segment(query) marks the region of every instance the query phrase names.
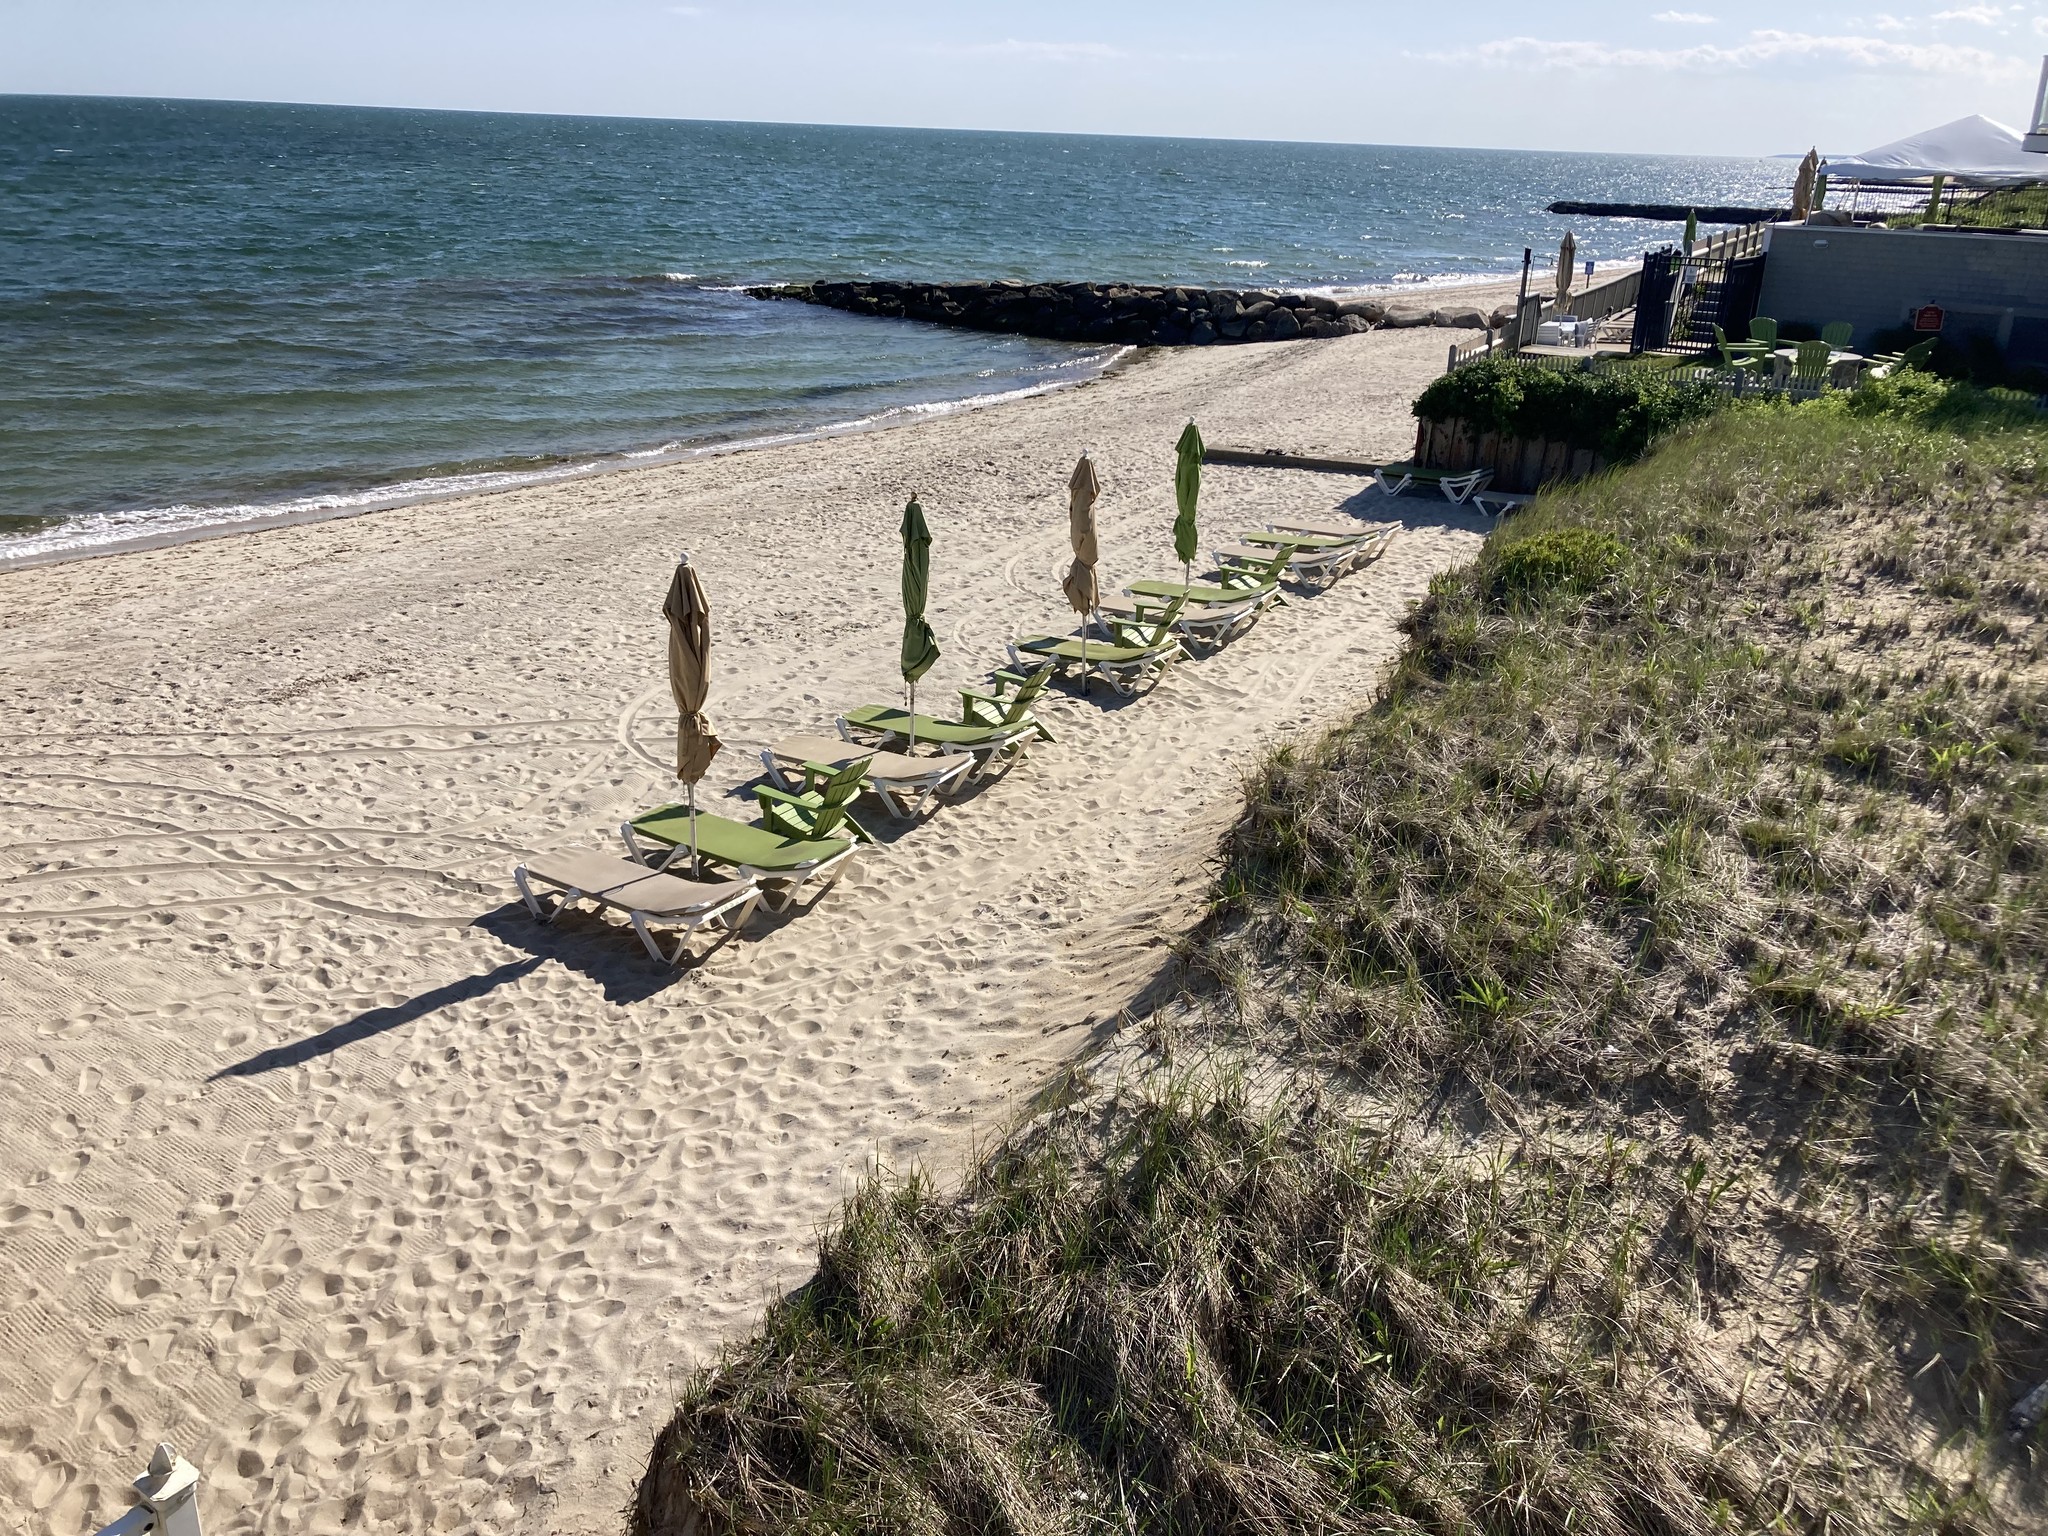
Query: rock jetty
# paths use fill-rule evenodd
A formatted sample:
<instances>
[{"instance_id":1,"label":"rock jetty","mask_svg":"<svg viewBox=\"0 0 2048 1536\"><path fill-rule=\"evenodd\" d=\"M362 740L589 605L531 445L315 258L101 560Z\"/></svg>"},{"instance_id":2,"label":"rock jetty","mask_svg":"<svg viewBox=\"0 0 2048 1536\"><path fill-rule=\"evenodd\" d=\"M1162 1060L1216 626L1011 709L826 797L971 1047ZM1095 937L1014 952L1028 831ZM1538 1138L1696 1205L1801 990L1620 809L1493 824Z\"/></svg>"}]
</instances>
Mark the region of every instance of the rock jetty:
<instances>
[{"instance_id":1,"label":"rock jetty","mask_svg":"<svg viewBox=\"0 0 2048 1536\"><path fill-rule=\"evenodd\" d=\"M1210 345L1344 336L1380 327L1441 326L1480 329L1505 326L1509 311L1372 299L1338 301L1328 296L1287 292L1071 282L1035 284L1012 280L937 284L879 280L810 283L748 288L752 298L803 301L860 314L911 319L971 329L1031 335L1060 340L1154 346Z\"/></svg>"}]
</instances>

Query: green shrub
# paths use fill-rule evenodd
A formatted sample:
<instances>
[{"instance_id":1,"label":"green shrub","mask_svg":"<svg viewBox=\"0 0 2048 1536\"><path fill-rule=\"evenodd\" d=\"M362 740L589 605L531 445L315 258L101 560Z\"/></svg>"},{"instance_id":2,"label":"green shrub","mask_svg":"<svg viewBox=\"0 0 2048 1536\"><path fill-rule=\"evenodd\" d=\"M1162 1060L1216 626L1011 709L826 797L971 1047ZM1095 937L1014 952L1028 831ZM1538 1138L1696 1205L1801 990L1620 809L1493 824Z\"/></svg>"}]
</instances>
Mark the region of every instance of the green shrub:
<instances>
[{"instance_id":1,"label":"green shrub","mask_svg":"<svg viewBox=\"0 0 2048 1536\"><path fill-rule=\"evenodd\" d=\"M1418 419L1433 422L1463 420L1474 433L1496 433L1512 438L1552 440L1595 451L1616 463L1638 460L1655 441L1690 421L1706 416L1721 402L1717 391L1706 385L1674 381L1640 369L1598 373L1560 372L1496 357L1439 376L1422 394L1412 408Z\"/></svg>"},{"instance_id":2,"label":"green shrub","mask_svg":"<svg viewBox=\"0 0 2048 1536\"><path fill-rule=\"evenodd\" d=\"M1620 569L1625 549L1613 536L1585 526L1570 526L1543 531L1509 544L1499 555L1495 563L1493 584L1497 593L1527 595L1554 590L1585 592L1601 586Z\"/></svg>"}]
</instances>

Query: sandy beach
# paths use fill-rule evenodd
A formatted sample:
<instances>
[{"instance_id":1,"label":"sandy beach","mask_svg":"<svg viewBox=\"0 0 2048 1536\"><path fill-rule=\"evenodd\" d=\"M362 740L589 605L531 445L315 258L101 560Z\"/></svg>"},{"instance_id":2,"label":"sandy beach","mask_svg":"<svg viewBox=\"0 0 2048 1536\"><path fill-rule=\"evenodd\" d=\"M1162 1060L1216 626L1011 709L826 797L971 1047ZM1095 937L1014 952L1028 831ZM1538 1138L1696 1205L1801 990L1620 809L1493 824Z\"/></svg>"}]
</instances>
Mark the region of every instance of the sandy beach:
<instances>
[{"instance_id":1,"label":"sandy beach","mask_svg":"<svg viewBox=\"0 0 2048 1536\"><path fill-rule=\"evenodd\" d=\"M1283 511L1398 519L1404 529L1378 566L1270 614L1252 634L1131 703L1061 694L1042 712L1060 740L874 853L814 908L768 919L685 973L654 966L628 931L584 915L542 928L517 903L509 871L525 852L614 849L621 817L674 796L660 603L678 550L698 564L715 613L711 717L727 744L704 787L708 807L747 817L761 748L862 703L900 699L897 517L914 491L934 529L932 618L944 651L920 698L940 707L999 663L1008 633L1067 629L1065 479L1084 447L1100 468L1103 589L1171 570L1172 442L1192 415L1212 445L1397 458L1413 441L1409 402L1467 332L1423 328L1328 341L1153 353L1088 386L903 427L1 575L0 1083L12 1132L0 1142L0 1527L81 1532L119 1513L152 1443L167 1438L199 1465L207 1531L613 1530L678 1381L811 1270L815 1236L872 1161L949 1173L1170 972L1169 940L1199 915L1212 844L1261 750L1358 707L1400 642L1395 623L1436 572L1472 556L1485 520L1432 497L1387 502L1357 478L1211 466L1204 485L1204 547Z\"/></svg>"}]
</instances>

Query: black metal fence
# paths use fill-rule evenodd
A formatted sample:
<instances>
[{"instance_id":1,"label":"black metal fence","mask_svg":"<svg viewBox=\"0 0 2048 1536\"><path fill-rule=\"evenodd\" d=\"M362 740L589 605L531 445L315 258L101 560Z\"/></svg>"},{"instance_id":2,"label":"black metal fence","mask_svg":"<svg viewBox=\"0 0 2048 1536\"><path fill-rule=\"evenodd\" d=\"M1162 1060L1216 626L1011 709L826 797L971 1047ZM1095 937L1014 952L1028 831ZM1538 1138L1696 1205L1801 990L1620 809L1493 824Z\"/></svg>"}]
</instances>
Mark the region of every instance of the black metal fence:
<instances>
[{"instance_id":1,"label":"black metal fence","mask_svg":"<svg viewBox=\"0 0 2048 1536\"><path fill-rule=\"evenodd\" d=\"M1731 257L1686 255L1670 249L1646 253L1631 342L1632 352L1664 351L1701 356L1716 351L1716 327L1735 340L1744 337L1759 300L1765 258L1760 254Z\"/></svg>"}]
</instances>

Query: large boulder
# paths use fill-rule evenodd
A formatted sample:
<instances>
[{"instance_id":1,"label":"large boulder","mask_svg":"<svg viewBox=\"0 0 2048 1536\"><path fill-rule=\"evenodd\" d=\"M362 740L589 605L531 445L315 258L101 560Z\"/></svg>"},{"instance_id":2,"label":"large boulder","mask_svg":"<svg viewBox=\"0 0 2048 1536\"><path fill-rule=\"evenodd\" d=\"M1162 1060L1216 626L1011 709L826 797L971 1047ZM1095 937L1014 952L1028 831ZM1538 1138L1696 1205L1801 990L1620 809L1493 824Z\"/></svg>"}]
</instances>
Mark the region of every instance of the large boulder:
<instances>
[{"instance_id":1,"label":"large boulder","mask_svg":"<svg viewBox=\"0 0 2048 1536\"><path fill-rule=\"evenodd\" d=\"M1434 324L1441 327L1468 329L1486 329L1487 317L1478 308L1468 305L1459 307L1440 307L1434 313Z\"/></svg>"},{"instance_id":2,"label":"large boulder","mask_svg":"<svg viewBox=\"0 0 2048 1536\"><path fill-rule=\"evenodd\" d=\"M1280 340L1291 339L1301 334L1302 327L1293 310L1282 308L1275 308L1266 316L1265 321L1270 339Z\"/></svg>"},{"instance_id":3,"label":"large boulder","mask_svg":"<svg viewBox=\"0 0 2048 1536\"><path fill-rule=\"evenodd\" d=\"M1388 307L1385 302L1375 299L1346 300L1338 304L1336 312L1341 316L1361 318L1369 324L1377 324L1385 318Z\"/></svg>"},{"instance_id":4,"label":"large boulder","mask_svg":"<svg viewBox=\"0 0 2048 1536\"><path fill-rule=\"evenodd\" d=\"M1402 301L1387 305L1380 323L1389 328L1412 328L1434 325L1434 309L1411 301Z\"/></svg>"},{"instance_id":5,"label":"large boulder","mask_svg":"<svg viewBox=\"0 0 2048 1536\"><path fill-rule=\"evenodd\" d=\"M1216 327L1208 319L1198 319L1191 328L1189 339L1192 345L1201 346L1214 344L1217 339Z\"/></svg>"}]
</instances>

